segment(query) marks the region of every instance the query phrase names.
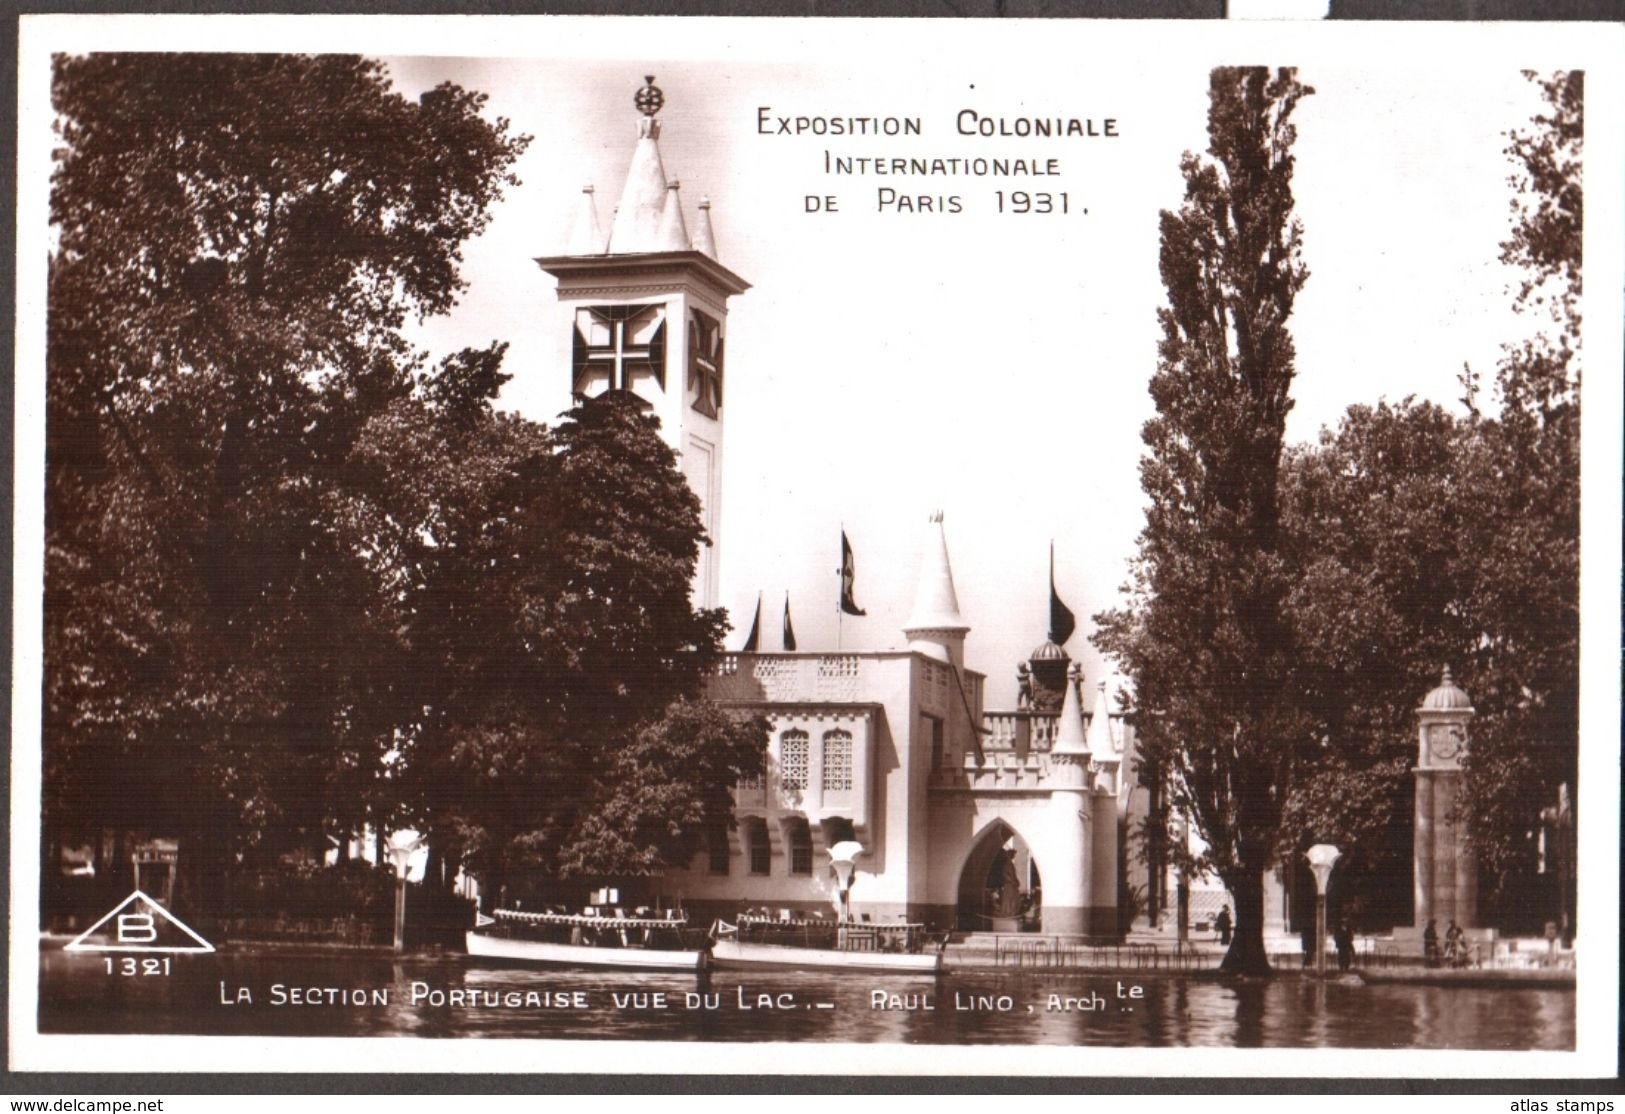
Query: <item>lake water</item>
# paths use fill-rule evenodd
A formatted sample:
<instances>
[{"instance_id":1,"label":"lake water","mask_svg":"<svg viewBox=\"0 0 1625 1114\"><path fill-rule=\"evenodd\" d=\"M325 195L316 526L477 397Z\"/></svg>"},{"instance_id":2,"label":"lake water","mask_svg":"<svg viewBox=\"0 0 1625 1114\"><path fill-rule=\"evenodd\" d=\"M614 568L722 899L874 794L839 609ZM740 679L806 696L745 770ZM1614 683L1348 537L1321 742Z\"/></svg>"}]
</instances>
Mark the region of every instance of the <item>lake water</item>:
<instances>
[{"instance_id":1,"label":"lake water","mask_svg":"<svg viewBox=\"0 0 1625 1114\"><path fill-rule=\"evenodd\" d=\"M622 1039L681 1041L906 1042L920 1044L1031 1044L1139 1047L1299 1047L1568 1050L1576 1043L1573 991L1326 983L1290 976L1256 983L1176 976L961 971L934 978L766 971L696 975L549 970L477 965L464 958L238 954L174 955L167 972L122 974L101 955L52 950L41 954L40 1027L42 1032L290 1036L384 1035Z\"/></svg>"}]
</instances>

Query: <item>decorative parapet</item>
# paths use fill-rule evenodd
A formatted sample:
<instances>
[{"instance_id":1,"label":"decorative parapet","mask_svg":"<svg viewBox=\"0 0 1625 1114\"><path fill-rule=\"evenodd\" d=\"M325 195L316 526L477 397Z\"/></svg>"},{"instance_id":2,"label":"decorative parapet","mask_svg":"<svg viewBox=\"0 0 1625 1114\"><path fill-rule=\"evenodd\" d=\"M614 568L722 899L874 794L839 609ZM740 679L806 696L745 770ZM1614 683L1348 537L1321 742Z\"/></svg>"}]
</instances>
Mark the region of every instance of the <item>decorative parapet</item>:
<instances>
[{"instance_id":1,"label":"decorative parapet","mask_svg":"<svg viewBox=\"0 0 1625 1114\"><path fill-rule=\"evenodd\" d=\"M1058 756L1052 753L1058 731L1060 713L1021 709L985 712L982 761L967 753L962 767L936 771L932 781L932 789L947 792L1001 793L1088 787L1107 793L1120 789L1123 735L1126 726L1114 715L1110 726L1117 749L1105 755L1085 754Z\"/></svg>"},{"instance_id":2,"label":"decorative parapet","mask_svg":"<svg viewBox=\"0 0 1625 1114\"><path fill-rule=\"evenodd\" d=\"M1015 711L992 711L985 713L984 721L989 733L983 736L984 751L990 756L1003 751L1012 751L1023 757L1034 752L1048 752L1054 745L1060 712L1041 712L1023 709Z\"/></svg>"},{"instance_id":3,"label":"decorative parapet","mask_svg":"<svg viewBox=\"0 0 1625 1114\"><path fill-rule=\"evenodd\" d=\"M858 702L861 697L861 656L854 654L792 654L731 654L723 656L708 686L710 698L721 701L789 703L804 702Z\"/></svg>"},{"instance_id":4,"label":"decorative parapet","mask_svg":"<svg viewBox=\"0 0 1625 1114\"><path fill-rule=\"evenodd\" d=\"M1034 752L1019 758L1012 750L987 754L984 761L978 763L973 755L967 755L963 767L957 770L940 770L931 788L943 791L982 794L1013 793L1044 791L1054 788L1054 769L1049 755Z\"/></svg>"}]
</instances>

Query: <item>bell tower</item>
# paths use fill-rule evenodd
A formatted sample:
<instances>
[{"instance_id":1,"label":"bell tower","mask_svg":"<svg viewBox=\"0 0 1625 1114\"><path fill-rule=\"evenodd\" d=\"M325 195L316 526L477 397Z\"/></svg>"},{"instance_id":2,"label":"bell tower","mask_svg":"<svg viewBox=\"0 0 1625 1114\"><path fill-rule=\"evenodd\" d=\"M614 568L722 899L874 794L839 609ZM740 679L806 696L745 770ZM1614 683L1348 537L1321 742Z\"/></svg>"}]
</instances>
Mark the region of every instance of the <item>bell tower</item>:
<instances>
[{"instance_id":1,"label":"bell tower","mask_svg":"<svg viewBox=\"0 0 1625 1114\"><path fill-rule=\"evenodd\" d=\"M571 392L579 401L615 390L632 393L656 413L665 439L678 456L680 468L700 501L702 524L710 541L701 549L692 595L696 607L716 607L721 529L721 471L725 409L725 347L728 297L743 293L750 285L718 261L708 200L699 202L692 236L685 220L678 179L667 177L658 146L664 95L650 75L633 97L638 129L626 180L607 235L601 231L591 185L584 188L567 254L536 259L541 268L557 280L558 299L568 308L572 333Z\"/></svg>"}]
</instances>

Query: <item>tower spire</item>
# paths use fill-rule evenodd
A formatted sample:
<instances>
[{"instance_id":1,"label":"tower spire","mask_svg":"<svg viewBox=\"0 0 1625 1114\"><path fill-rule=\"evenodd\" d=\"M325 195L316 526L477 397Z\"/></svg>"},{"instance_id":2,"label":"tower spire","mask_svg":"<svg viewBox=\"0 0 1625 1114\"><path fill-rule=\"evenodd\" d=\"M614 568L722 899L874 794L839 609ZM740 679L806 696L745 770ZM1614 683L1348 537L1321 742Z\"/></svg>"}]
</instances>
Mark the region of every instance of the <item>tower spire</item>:
<instances>
[{"instance_id":1,"label":"tower spire","mask_svg":"<svg viewBox=\"0 0 1625 1114\"><path fill-rule=\"evenodd\" d=\"M1064 694L1052 754L1086 755L1091 748L1086 736L1079 693L1082 677L1080 665L1073 663L1069 668L1064 687Z\"/></svg>"},{"instance_id":2,"label":"tower spire","mask_svg":"<svg viewBox=\"0 0 1625 1114\"><path fill-rule=\"evenodd\" d=\"M637 140L608 241L608 254L623 254L659 251L660 235L668 185L658 146L660 127L656 116L664 102L664 93L653 84L653 75L648 75L645 86L635 94L634 103L640 113Z\"/></svg>"},{"instance_id":3,"label":"tower spire","mask_svg":"<svg viewBox=\"0 0 1625 1114\"><path fill-rule=\"evenodd\" d=\"M913 611L903 631L909 639L909 649L958 665L962 663L963 642L970 628L964 621L959 610L943 525L943 514L940 510L932 514L922 557Z\"/></svg>"}]
</instances>

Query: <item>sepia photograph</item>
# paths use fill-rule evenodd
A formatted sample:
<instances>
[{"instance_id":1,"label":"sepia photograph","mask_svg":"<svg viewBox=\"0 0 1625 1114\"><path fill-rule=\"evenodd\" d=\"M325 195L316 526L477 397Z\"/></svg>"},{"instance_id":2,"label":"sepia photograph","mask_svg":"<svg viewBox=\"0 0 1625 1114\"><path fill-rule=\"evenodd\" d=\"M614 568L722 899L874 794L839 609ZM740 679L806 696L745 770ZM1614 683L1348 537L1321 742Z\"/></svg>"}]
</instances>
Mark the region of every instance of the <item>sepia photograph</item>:
<instances>
[{"instance_id":1,"label":"sepia photograph","mask_svg":"<svg viewBox=\"0 0 1625 1114\"><path fill-rule=\"evenodd\" d=\"M24 16L20 60L9 1020L13 1071L337 1071L368 1070L822 1074L1569 1077L1617 1072L1622 32L1620 26L1120 23L652 18Z\"/></svg>"}]
</instances>

